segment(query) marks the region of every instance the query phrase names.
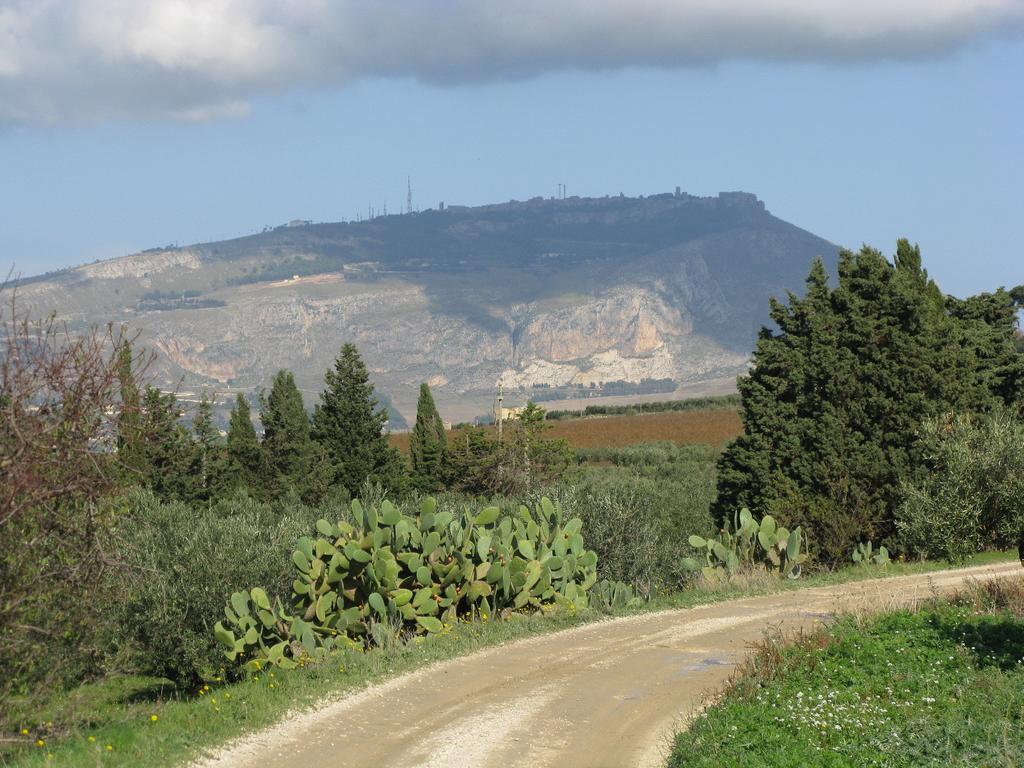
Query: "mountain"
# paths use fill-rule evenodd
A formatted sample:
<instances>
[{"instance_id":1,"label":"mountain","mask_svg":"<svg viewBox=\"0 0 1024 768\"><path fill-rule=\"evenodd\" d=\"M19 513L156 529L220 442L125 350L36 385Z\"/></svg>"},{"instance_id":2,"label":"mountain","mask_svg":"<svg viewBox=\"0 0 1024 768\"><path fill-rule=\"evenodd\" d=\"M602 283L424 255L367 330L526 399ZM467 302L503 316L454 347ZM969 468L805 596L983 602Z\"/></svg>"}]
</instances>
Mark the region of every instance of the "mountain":
<instances>
[{"instance_id":1,"label":"mountain","mask_svg":"<svg viewBox=\"0 0 1024 768\"><path fill-rule=\"evenodd\" d=\"M413 415L419 382L429 381L447 418L461 419L489 411L497 382L502 379L510 399L668 391L697 380L732 375L744 370L759 327L767 321L767 297L801 289L812 259L821 256L834 272L837 250L833 244L771 215L754 195L740 191L699 198L679 192L642 197L538 199L477 207L452 206L358 222L314 224L299 220L260 234L219 242L156 249L20 281L19 301L39 312L58 311L73 327L110 321L128 323L160 357L155 370L159 383L194 391L204 388L224 394L261 388L281 366L294 370L310 404L342 342L353 341L363 352L378 387L407 418Z\"/></svg>"}]
</instances>

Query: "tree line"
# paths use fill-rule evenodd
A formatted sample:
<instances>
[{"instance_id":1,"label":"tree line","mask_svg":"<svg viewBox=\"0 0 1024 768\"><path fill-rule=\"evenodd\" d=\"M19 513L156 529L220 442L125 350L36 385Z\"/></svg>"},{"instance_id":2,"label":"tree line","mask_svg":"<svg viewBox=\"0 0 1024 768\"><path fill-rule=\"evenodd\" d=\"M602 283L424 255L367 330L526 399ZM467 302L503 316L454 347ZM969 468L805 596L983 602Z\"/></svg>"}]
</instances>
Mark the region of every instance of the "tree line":
<instances>
[{"instance_id":1,"label":"tree line","mask_svg":"<svg viewBox=\"0 0 1024 768\"><path fill-rule=\"evenodd\" d=\"M311 505L336 496L356 497L366 482L379 484L393 494L454 490L470 493L513 493L557 477L573 458L565 440L544 440L544 410L533 403L507 427L500 441L492 429L463 427L451 444L428 384L421 385L408 458L389 444L386 430L387 412L380 404L358 348L344 343L333 367L324 374L324 389L310 415L291 371L281 370L274 376L270 389L257 397L262 436L257 433L248 397L237 394L224 440L214 424L213 402L204 394L189 422L176 396L149 385L140 388L133 370L136 358L127 342L118 352L119 410L115 451L124 482L150 488L161 500L206 503L243 491L261 500L291 498Z\"/></svg>"}]
</instances>

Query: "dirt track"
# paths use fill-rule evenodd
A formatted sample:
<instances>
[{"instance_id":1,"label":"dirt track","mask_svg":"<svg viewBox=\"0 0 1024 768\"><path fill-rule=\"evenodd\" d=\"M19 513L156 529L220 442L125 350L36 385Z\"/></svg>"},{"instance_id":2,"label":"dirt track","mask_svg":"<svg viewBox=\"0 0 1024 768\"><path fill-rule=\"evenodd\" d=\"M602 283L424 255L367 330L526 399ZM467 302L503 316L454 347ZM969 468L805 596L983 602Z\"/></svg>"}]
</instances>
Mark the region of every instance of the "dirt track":
<instances>
[{"instance_id":1,"label":"dirt track","mask_svg":"<svg viewBox=\"0 0 1024 768\"><path fill-rule=\"evenodd\" d=\"M600 622L479 652L408 674L285 721L268 730L243 739L201 764L205 768L292 768L368 768L372 767L431 768L548 768L645 768L663 765L673 731L719 687L769 625L787 631L813 624L839 608L894 608L954 588L968 578L1024 575L1021 565L1014 563L802 590Z\"/></svg>"}]
</instances>

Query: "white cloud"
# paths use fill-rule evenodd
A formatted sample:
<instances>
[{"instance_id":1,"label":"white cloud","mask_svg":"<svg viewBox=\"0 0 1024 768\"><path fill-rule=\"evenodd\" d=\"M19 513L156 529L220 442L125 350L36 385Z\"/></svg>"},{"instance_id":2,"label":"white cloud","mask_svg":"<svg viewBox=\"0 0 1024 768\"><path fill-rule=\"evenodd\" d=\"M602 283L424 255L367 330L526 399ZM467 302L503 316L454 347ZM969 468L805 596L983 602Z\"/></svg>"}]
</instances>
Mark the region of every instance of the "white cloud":
<instances>
[{"instance_id":1,"label":"white cloud","mask_svg":"<svg viewBox=\"0 0 1024 768\"><path fill-rule=\"evenodd\" d=\"M0 123L44 123L119 118L203 120L244 113L252 96L306 86L341 86L357 77L396 76L443 84L515 79L561 69L606 69L629 66L683 67L732 59L851 62L944 55L984 38L1024 33L1024 0L93 0L91 0L0 0Z\"/></svg>"}]
</instances>

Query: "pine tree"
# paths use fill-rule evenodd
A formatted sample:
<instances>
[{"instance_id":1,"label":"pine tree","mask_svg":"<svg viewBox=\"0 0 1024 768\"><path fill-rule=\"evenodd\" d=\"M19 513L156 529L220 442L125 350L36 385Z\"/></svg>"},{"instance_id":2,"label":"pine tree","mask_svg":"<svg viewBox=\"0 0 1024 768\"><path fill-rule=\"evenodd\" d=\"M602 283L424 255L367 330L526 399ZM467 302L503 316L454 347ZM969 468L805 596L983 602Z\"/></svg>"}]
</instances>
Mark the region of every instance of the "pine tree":
<instances>
[{"instance_id":1,"label":"pine tree","mask_svg":"<svg viewBox=\"0 0 1024 768\"><path fill-rule=\"evenodd\" d=\"M322 449L311 437L310 422L301 395L290 371L282 370L275 376L270 393L264 401L261 416L264 428L264 439L261 447L265 463L272 478L273 490L277 495L292 492L307 502L316 502L322 498L330 482L329 467Z\"/></svg>"},{"instance_id":2,"label":"pine tree","mask_svg":"<svg viewBox=\"0 0 1024 768\"><path fill-rule=\"evenodd\" d=\"M354 345L346 343L342 348L333 368L325 373L325 388L313 415L313 437L322 445L335 469L336 482L355 497L367 478L385 481L393 478L382 477L395 463L384 430L387 419L387 411L380 409L365 365Z\"/></svg>"},{"instance_id":3,"label":"pine tree","mask_svg":"<svg viewBox=\"0 0 1024 768\"><path fill-rule=\"evenodd\" d=\"M410 450L412 470L417 484L422 490L430 492L443 489L448 478L448 461L447 436L444 424L438 412L428 384L422 382L418 401L416 421L410 437Z\"/></svg>"},{"instance_id":4,"label":"pine tree","mask_svg":"<svg viewBox=\"0 0 1024 768\"><path fill-rule=\"evenodd\" d=\"M249 402L243 394L239 393L236 397L236 403L230 414L227 438L227 448L229 485L236 487L244 487L262 496L267 489L266 475L264 468L263 453L252 420Z\"/></svg>"}]
</instances>

